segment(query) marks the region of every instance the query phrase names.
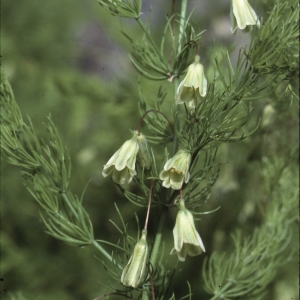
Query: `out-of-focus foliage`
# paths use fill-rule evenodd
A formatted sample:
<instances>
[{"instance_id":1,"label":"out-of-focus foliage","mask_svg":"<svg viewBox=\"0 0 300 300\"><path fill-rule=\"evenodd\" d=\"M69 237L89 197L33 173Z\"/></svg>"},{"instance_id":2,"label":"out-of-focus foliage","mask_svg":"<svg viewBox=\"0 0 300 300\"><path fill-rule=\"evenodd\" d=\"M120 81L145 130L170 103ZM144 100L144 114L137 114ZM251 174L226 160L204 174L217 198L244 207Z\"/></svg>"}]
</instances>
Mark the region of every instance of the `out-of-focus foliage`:
<instances>
[{"instance_id":1,"label":"out-of-focus foliage","mask_svg":"<svg viewBox=\"0 0 300 300\"><path fill-rule=\"evenodd\" d=\"M101 171L106 158L117 145L121 136L130 135L129 129L135 125L135 120L131 117L136 114L137 94L127 83L125 73L130 74L135 70L128 68L129 64L121 65L122 71L118 77L111 78L115 71L103 70L99 76L88 73L89 69L84 59L85 55L92 56L88 50L84 34L105 39L107 32L103 32L97 19L107 20L108 16L103 13L101 18L100 6L95 2L85 3L78 1L20 1L16 4L8 1L2 3L2 69L11 83L19 106L26 123L26 115L30 116L38 136L47 139L45 124L50 113L58 128L63 143L69 150L73 167L71 185L78 197L90 180L84 199L84 204L93 222L96 237L113 236L118 233L107 226L109 217L114 219L115 210L113 204L122 200L120 194L111 188L114 184L107 182L104 188ZM39 209L23 184L19 168L8 165L3 156L1 168L1 207L2 211L1 252L1 299L11 299L9 292L17 299L82 299L92 299L105 291L100 283L107 275L101 264L97 264L94 256L96 252L88 248L77 249L69 247L45 234L45 228L39 220ZM108 57L103 44L99 44L97 55L93 56L95 66ZM113 38L121 40L125 45L126 40L120 33ZM108 31L115 26L110 20ZM93 43L92 48L95 53L97 47ZM100 30L91 32L95 26Z\"/></svg>"},{"instance_id":2,"label":"out-of-focus foliage","mask_svg":"<svg viewBox=\"0 0 300 300\"><path fill-rule=\"evenodd\" d=\"M138 77L122 49L114 50L121 45L126 50L130 49L130 44L120 32L129 28L138 35L132 21L118 21L106 12L94 1L32 1L18 0L17 6L13 1L2 2L2 44L3 70L9 78L24 119L29 115L39 137L47 139L45 123L49 114L56 125L64 145L69 151L72 163L71 188L79 197L90 179L82 203L92 219L96 238L106 238L117 243L119 238L118 231L107 222L109 218L119 223L113 204L117 202L125 222L129 223L129 230L134 229L135 220L132 214L132 206L109 180L104 181L101 175L103 165L123 140L130 138L130 130L135 126L138 119L137 105L138 95L137 86L131 83ZM263 102L253 103L254 109L253 123L249 125L249 132L254 128L266 105L271 105L276 112L265 128L260 127L253 136L239 143L222 146L217 154L221 172L210 199L205 205L204 210L212 210L221 204L221 210L213 214L201 217L205 226L201 231L208 255L214 250L231 252L230 234L237 226L247 235L264 222L267 208L274 210L274 215L282 213L269 203L278 200L272 193L279 190L284 209L285 197L295 196L295 186L288 178L298 161L295 150L298 132L297 121L297 101L291 92L292 87L283 82L278 87L275 81ZM3 156L1 170L2 229L1 234L1 293L2 299L92 299L107 291L100 282L107 284L107 274L102 265L93 255L99 255L91 248L72 248L45 234L45 228L38 218L39 209L24 185L18 168L8 165ZM196 2L197 6L195 12L203 15L198 25L207 26L213 34L203 34L202 48L208 50L208 54L204 54L204 63L211 72L217 54L221 63L233 38L225 35L223 28L231 28L226 21L228 8L221 0L214 10L208 1ZM190 291L185 281L191 282L193 299L210 299L201 287L201 272L199 267L203 261L203 257L196 257L187 261L175 278L174 292L181 297ZM283 300L285 296L296 298L297 280L297 270L293 268L296 260L292 257L280 270L281 276L267 292L265 299ZM166 219L164 231L165 249L171 249L172 238L171 231L174 224L175 210ZM157 97L157 88L141 79L142 96L150 102ZM297 232L295 222L290 222L291 247L297 247ZM159 18L153 30L157 36L161 34L162 23ZM174 99L166 99L162 105L165 109ZM265 8L271 11L270 1L262 1ZM170 256L168 264L173 266L176 258ZM218 41L213 47L209 46L216 36ZM156 20L156 12L155 8L151 18ZM145 213L142 209L139 213L141 220ZM89 73L90 69L97 72L99 76ZM144 10L149 6L148 2L144 0ZM158 94L169 89L167 85ZM245 41L245 37L241 35L239 41Z\"/></svg>"}]
</instances>

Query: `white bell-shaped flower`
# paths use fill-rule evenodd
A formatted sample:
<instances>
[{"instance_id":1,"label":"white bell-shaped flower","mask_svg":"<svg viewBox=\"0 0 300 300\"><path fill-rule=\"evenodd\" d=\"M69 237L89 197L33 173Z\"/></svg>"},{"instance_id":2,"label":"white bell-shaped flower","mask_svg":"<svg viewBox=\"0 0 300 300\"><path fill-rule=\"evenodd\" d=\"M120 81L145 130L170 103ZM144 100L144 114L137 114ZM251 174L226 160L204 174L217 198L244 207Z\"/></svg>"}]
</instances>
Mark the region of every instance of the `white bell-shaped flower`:
<instances>
[{"instance_id":1,"label":"white bell-shaped flower","mask_svg":"<svg viewBox=\"0 0 300 300\"><path fill-rule=\"evenodd\" d=\"M174 247L171 251L170 255L177 254L180 261L185 261L187 255L192 256L200 255L203 252L205 252L205 248L201 238L195 227L194 220L193 216L191 212L185 208L184 200L181 198L179 201L180 209L177 215L176 219L176 223L173 231L174 239Z\"/></svg>"},{"instance_id":2,"label":"white bell-shaped flower","mask_svg":"<svg viewBox=\"0 0 300 300\"><path fill-rule=\"evenodd\" d=\"M175 100L176 104L182 104L187 101L189 101L189 106L194 108L198 102L206 95L207 91L207 80L204 74L204 68L202 64L200 64L200 56L196 54L195 61L188 68L187 73L184 79L183 79L178 87L177 92L175 96Z\"/></svg>"},{"instance_id":3,"label":"white bell-shaped flower","mask_svg":"<svg viewBox=\"0 0 300 300\"><path fill-rule=\"evenodd\" d=\"M119 184L125 184L126 182L131 183L133 176L137 174L135 169L136 159L137 154L139 150L139 146L138 144L137 137L139 133L136 131L134 131L133 137L125 142L118 151L114 153L114 154L107 163L104 167L102 174L106 178L110 173L114 173L112 177L113 181Z\"/></svg>"},{"instance_id":4,"label":"white bell-shaped flower","mask_svg":"<svg viewBox=\"0 0 300 300\"><path fill-rule=\"evenodd\" d=\"M260 28L260 23L257 16L255 12L248 2L247 0L231 0L231 7L230 14L232 22L232 26L231 30L234 34L238 27L242 30L247 30L246 26L256 25Z\"/></svg>"},{"instance_id":5,"label":"white bell-shaped flower","mask_svg":"<svg viewBox=\"0 0 300 300\"><path fill-rule=\"evenodd\" d=\"M162 181L163 179L163 181L162 185L167 188L171 188L175 190L179 190L182 187L183 181L186 183L188 182L190 175L189 171L189 167L191 160L191 154L188 152L184 150L179 150L175 155L166 162L164 166L164 170L162 170L159 176Z\"/></svg>"}]
</instances>

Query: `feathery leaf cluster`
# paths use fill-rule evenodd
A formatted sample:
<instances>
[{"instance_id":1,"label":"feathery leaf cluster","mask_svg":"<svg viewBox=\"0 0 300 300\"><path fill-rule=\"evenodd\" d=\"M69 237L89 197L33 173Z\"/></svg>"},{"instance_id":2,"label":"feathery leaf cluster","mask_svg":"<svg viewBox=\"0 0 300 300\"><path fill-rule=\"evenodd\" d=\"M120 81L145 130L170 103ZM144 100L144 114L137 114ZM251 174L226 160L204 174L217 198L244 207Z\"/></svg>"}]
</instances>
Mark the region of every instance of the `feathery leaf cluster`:
<instances>
[{"instance_id":1,"label":"feathery leaf cluster","mask_svg":"<svg viewBox=\"0 0 300 300\"><path fill-rule=\"evenodd\" d=\"M171 84L180 100L182 86L195 104L188 107L184 101L174 101L176 96L170 99L167 90L160 85L156 99L153 93L144 97L140 87L139 109L141 117L134 132L134 139L125 142L127 146L116 152L105 168L104 177L113 172L113 179L129 202L143 209L148 207L143 233L148 231L149 215L156 213L157 217L153 219L154 234L149 230L148 241L142 240L147 252L136 252L129 284L120 279L133 261L132 254L140 239L140 223L136 213L137 239L133 238L119 208L115 206L121 225L110 219L111 224L120 235L118 242L95 239L92 221L83 206L83 198L73 194L70 188L71 172L71 160L61 141L57 129L49 116L45 127L49 135L47 141L39 139L29 118L25 123L6 78L1 77L1 115L2 149L10 164L20 167L28 189L42 210L40 216L49 234L70 245L83 247L92 244L109 262L99 259L112 280L106 288L112 293L100 296L116 295L131 299L166 299L175 300L174 285L177 274L177 265L173 268L167 268L164 259L163 231L167 213L170 207L174 207L178 199L189 208L188 219L195 233L194 216L219 210L215 206L205 213L203 206L207 201L218 177L221 164L216 161L218 148L221 143L241 141L255 132L260 125L247 127L253 112L252 101L261 100L267 95L277 100L294 94L292 84L298 75L297 4L290 6L286 3L277 3L260 29L253 28L250 46L240 49L235 66L227 51L224 55L217 55L211 67L213 75L207 82L203 65L199 63L200 58L198 44L204 31L197 33L190 21L192 14L186 17L187 0L183 0L180 15L174 13L168 18L158 47L149 28L140 18L142 0L97 0L101 6L115 16L135 19L143 34L140 42L125 34L131 42L132 49L130 59L137 72L149 80L165 80L166 84ZM262 162L262 180L265 185L268 203L265 207L259 204L263 220L261 226L254 229L251 236L244 237L240 229L233 234L233 251L221 253L215 252L205 259L202 273L206 292L212 296L211 300L222 299L263 299L267 286L274 278L277 270L282 264L282 253L287 249L291 235L290 225L295 219L293 212L295 208L295 171L288 163L282 164L279 158L269 159L263 157ZM191 85L179 84L179 78L194 61L198 63ZM193 242L188 234L177 243L176 254L184 252ZM142 121L146 124L144 146L137 141ZM138 156L146 152L147 164L138 161ZM192 293L188 282L188 294L179 299L191 299ZM176 231L183 232L184 222L179 222ZM113 249L110 256L101 244ZM149 150L146 140L156 146ZM201 249L206 251L198 233ZM275 91L275 83L284 88ZM186 252L192 255L202 251ZM200 80L203 92L199 93ZM128 186L129 182L134 186L131 190Z\"/></svg>"},{"instance_id":2,"label":"feathery leaf cluster","mask_svg":"<svg viewBox=\"0 0 300 300\"><path fill-rule=\"evenodd\" d=\"M260 227L255 229L251 236L244 237L240 229L232 235L234 246L232 251L228 253L220 253L214 252L209 258L205 258L205 260L202 272L206 291L214 296L210 299L250 299L264 299L266 288L275 277L277 269L289 261L294 253L289 249L287 258L283 259L283 254L288 248L291 241L291 223L295 222L297 218L295 211L297 209L298 193L295 189L297 179L295 167L294 169L285 158L278 160L278 158L265 158L262 164L261 175L265 185L268 198L268 204L263 210L264 222Z\"/></svg>"},{"instance_id":3,"label":"feathery leaf cluster","mask_svg":"<svg viewBox=\"0 0 300 300\"><path fill-rule=\"evenodd\" d=\"M255 71L261 74L283 75L284 79L289 79L299 76L298 59L299 61L299 26L298 1L297 1L291 6L286 2L275 4L266 21L260 30L256 29L252 39L247 57L251 63Z\"/></svg>"},{"instance_id":4,"label":"feathery leaf cluster","mask_svg":"<svg viewBox=\"0 0 300 300\"><path fill-rule=\"evenodd\" d=\"M89 216L82 204L82 197L79 198L71 192L69 185L70 181L71 166L69 157L62 145L56 128L49 117L46 126L49 137L49 143L39 140L29 118L28 125L24 122L19 109L15 101L13 93L7 80L1 74L1 121L2 141L1 146L6 157L9 163L22 168L22 174L25 179L29 191L44 211L40 216L45 225L48 233L54 237L63 241L72 246L85 246L94 243L93 227ZM98 245L96 246L106 257L110 259L110 257L103 248Z\"/></svg>"}]
</instances>

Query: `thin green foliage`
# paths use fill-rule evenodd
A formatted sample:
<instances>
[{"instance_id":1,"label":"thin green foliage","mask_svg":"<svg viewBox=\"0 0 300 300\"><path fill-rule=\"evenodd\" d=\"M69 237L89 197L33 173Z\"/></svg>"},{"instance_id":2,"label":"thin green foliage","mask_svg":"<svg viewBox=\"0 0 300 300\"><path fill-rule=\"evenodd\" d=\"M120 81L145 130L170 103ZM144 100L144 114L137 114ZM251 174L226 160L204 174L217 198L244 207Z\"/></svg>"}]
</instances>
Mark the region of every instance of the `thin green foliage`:
<instances>
[{"instance_id":1,"label":"thin green foliage","mask_svg":"<svg viewBox=\"0 0 300 300\"><path fill-rule=\"evenodd\" d=\"M211 299L264 299L264 292L266 288L274 278L279 267L285 264L292 258L291 253L284 259L283 254L288 247L291 241L291 229L290 224L295 221L296 215L293 213L297 207L298 194L292 187L296 184L295 169L285 163L278 166L276 160L269 160L266 158L263 163L261 171L261 175L268 191L268 203L262 212L264 215L264 223L249 236L244 237L240 230L232 235L233 241L233 250L227 253L220 253L214 252L209 258L205 258L202 275L204 280L206 290L213 296ZM276 185L274 185L274 174L276 177ZM272 185L272 190L268 189Z\"/></svg>"},{"instance_id":2,"label":"thin green foliage","mask_svg":"<svg viewBox=\"0 0 300 300\"><path fill-rule=\"evenodd\" d=\"M108 223L118 235L108 240L95 238L91 219L84 207L84 191L80 198L71 191L71 159L61 140L57 129L50 116L44 126L47 131L47 139L41 140L30 119L24 121L9 84L5 78L1 76L1 117L2 149L9 163L20 168L28 190L40 207L40 217L48 234L72 246L80 247L92 245L102 254L99 260L110 278L103 284L108 292L95 299L107 298L114 295L130 299L166 299L175 300L192 299L192 288L188 281L186 295L176 296L176 291L181 265L187 255L195 256L207 251L202 270L204 289L211 300L222 299L266 299L268 285L275 279L278 269L294 255L288 250L293 234L291 227L296 219L294 212L297 198L295 169L292 165L297 151L289 151L290 158L286 160L279 150L272 157L264 153L258 160L265 201L256 201L254 205L260 212L259 226L248 226L251 233L246 235L239 227L231 233L233 243L221 251L209 253L211 244L206 237L214 238L213 232L206 233L204 243L197 231L193 216L203 218L223 208L217 201L209 201L225 159L219 160L218 149L221 144L243 141L257 131L262 140L261 144L267 140L271 121L264 116L261 125L259 117L254 118L256 102L263 102L267 96L272 100L268 111L288 111L288 106L296 99L295 84L298 73L298 4L276 1L265 22L261 18L261 28L257 28L258 18L253 24L250 46L240 47L236 64L227 49L213 55L210 69L212 76L206 80L206 67L199 44L205 30L200 31L195 29L192 12L187 15L188 1L182 0L180 10L176 11L175 7L160 33L159 44L150 29L150 23L145 24L141 18L142 0L98 0L99 4L114 16L135 19L141 33L139 38L123 32L131 44L130 60L140 76L138 86L139 99L138 108L141 116L131 138L124 142L102 169L104 178L113 173L112 179L129 203L146 212L145 224L134 211L130 211L136 223L136 233L132 234L124 213L115 202L117 220L109 218ZM176 221L181 230L174 230L174 249L168 249L166 230L170 236L167 214L173 206L179 210ZM149 92L143 80L163 81L157 88L157 93ZM176 254L179 260L171 267L165 258L167 253ZM275 150L280 147L273 141ZM166 85L172 85L173 93ZM105 249L111 249L110 255Z\"/></svg>"},{"instance_id":3,"label":"thin green foliage","mask_svg":"<svg viewBox=\"0 0 300 300\"><path fill-rule=\"evenodd\" d=\"M24 122L18 107L16 103L10 86L6 79L2 75L1 80L1 118L2 140L2 148L4 153L7 157L8 162L14 165L22 168L22 174L25 179L29 191L44 211L40 213L41 219L45 225L48 233L54 237L63 241L72 246L85 246L94 243L93 227L88 214L82 204L82 200L72 193L69 187L70 182L71 168L70 158L63 147L56 128L53 123L50 117L45 125L49 135L49 143L39 140L29 119L28 125ZM108 258L110 258L109 254L101 247L98 244L97 248Z\"/></svg>"}]
</instances>

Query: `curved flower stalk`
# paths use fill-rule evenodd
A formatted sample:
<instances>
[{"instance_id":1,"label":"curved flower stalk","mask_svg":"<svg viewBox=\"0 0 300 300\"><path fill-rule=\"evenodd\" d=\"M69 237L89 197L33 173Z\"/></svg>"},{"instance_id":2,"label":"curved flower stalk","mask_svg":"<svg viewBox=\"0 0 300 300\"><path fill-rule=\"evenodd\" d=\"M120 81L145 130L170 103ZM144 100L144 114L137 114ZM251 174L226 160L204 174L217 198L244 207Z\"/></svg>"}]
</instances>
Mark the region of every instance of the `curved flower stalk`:
<instances>
[{"instance_id":1,"label":"curved flower stalk","mask_svg":"<svg viewBox=\"0 0 300 300\"><path fill-rule=\"evenodd\" d=\"M176 223L173 231L174 239L174 248L171 250L170 255L177 254L180 261L185 261L186 255L193 256L199 255L203 252L205 252L205 248L201 238L195 227L194 220L193 216L191 212L185 208L184 199L181 198L179 201L180 209L177 215L176 219Z\"/></svg>"},{"instance_id":2,"label":"curved flower stalk","mask_svg":"<svg viewBox=\"0 0 300 300\"><path fill-rule=\"evenodd\" d=\"M166 162L164 166L164 170L162 170L159 176L162 181L163 179L163 181L162 185L167 188L171 188L175 190L179 190L182 186L183 182L187 183L190 177L189 168L189 167L191 160L191 155L190 153L186 151L181 149L171 158Z\"/></svg>"},{"instance_id":3,"label":"curved flower stalk","mask_svg":"<svg viewBox=\"0 0 300 300\"><path fill-rule=\"evenodd\" d=\"M102 174L106 178L112 171L113 173L112 179L116 183L121 184L125 184L126 182L130 183L133 177L137 174L135 169L136 159L139 149L138 141L137 139L138 135L138 131L134 131L133 137L125 142L118 151L114 153L114 154L107 163L104 167Z\"/></svg>"},{"instance_id":4,"label":"curved flower stalk","mask_svg":"<svg viewBox=\"0 0 300 300\"><path fill-rule=\"evenodd\" d=\"M178 87L177 92L175 96L175 100L176 104L182 104L187 101L189 101L189 106L194 108L198 102L206 95L207 91L207 80L204 74L204 69L202 64L200 64L200 56L196 55L194 63L189 66L185 78L183 79Z\"/></svg>"},{"instance_id":5,"label":"curved flower stalk","mask_svg":"<svg viewBox=\"0 0 300 300\"><path fill-rule=\"evenodd\" d=\"M126 286L136 288L138 287L145 277L146 271L146 265L148 258L148 246L146 238L147 236L147 231L145 228L142 232L142 237L135 246L133 252L132 256L130 258L128 263L124 269L122 273L121 279L121 283Z\"/></svg>"},{"instance_id":6,"label":"curved flower stalk","mask_svg":"<svg viewBox=\"0 0 300 300\"><path fill-rule=\"evenodd\" d=\"M237 27L241 29L242 30L247 30L246 26L251 25L256 25L260 28L260 22L255 12L248 2L247 0L231 0L231 9L230 14L232 22L232 26L231 30L234 34L235 33L237 29Z\"/></svg>"}]
</instances>

